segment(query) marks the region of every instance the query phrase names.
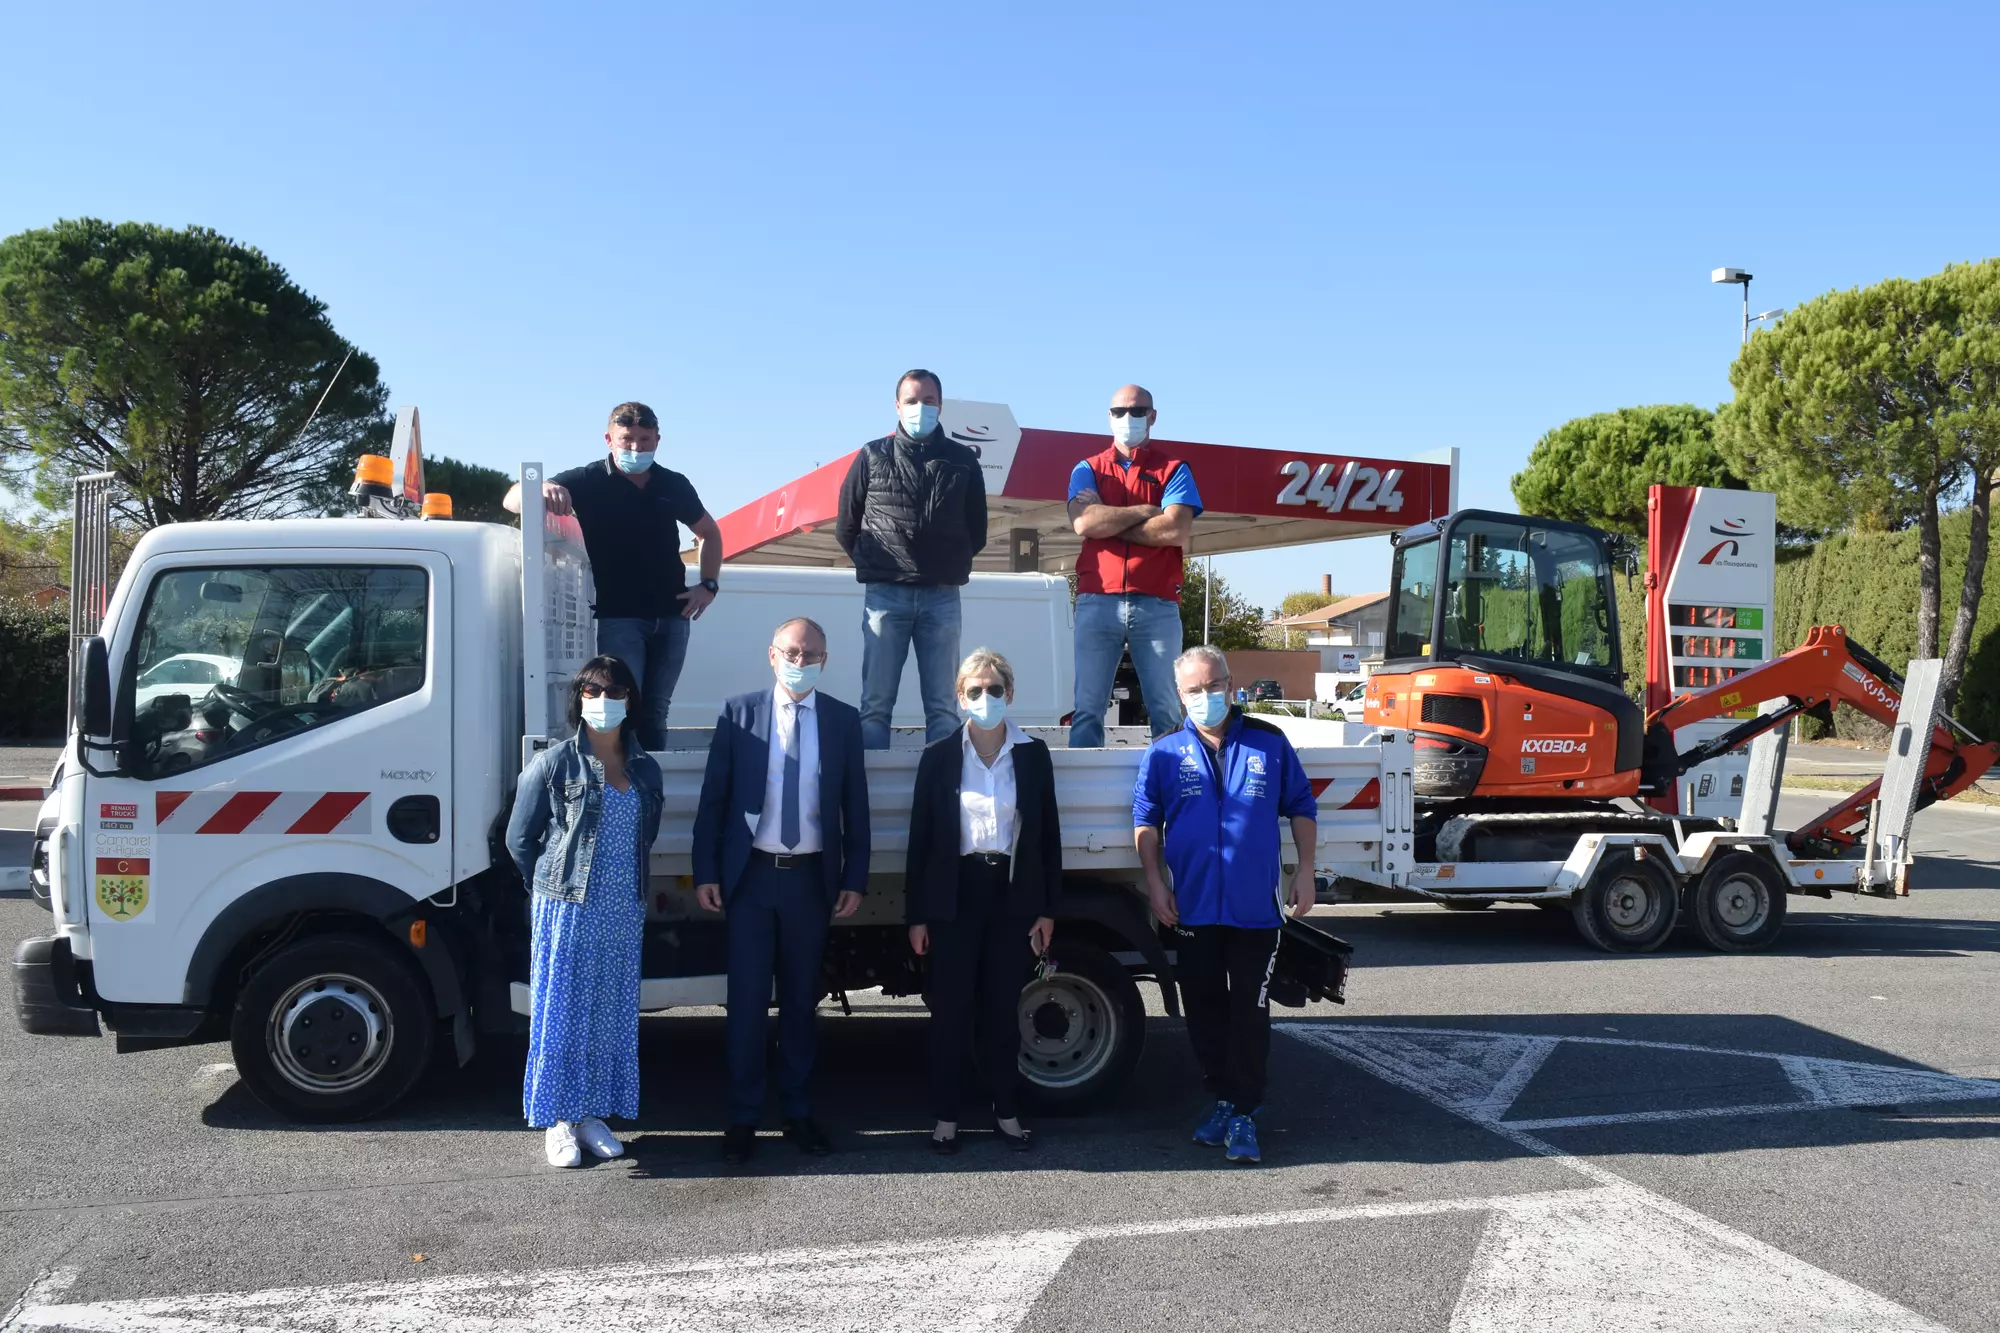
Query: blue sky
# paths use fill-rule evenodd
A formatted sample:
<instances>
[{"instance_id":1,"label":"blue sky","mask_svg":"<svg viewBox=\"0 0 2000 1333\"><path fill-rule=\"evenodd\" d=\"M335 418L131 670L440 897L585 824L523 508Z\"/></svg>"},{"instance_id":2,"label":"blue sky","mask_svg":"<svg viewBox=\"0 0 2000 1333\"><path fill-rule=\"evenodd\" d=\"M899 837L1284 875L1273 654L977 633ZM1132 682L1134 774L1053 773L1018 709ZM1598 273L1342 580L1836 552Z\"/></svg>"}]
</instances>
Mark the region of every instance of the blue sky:
<instances>
[{"instance_id":1,"label":"blue sky","mask_svg":"<svg viewBox=\"0 0 2000 1333\"><path fill-rule=\"evenodd\" d=\"M1426 6L1097 4L430 6L31 5L7 3L9 132L0 138L0 235L72 215L210 225L265 250L328 306L338 329L380 360L397 402L421 405L429 449L509 469L524 456L565 463L593 454L608 404L640 396L662 412L667 454L718 515L889 427L892 379L913 363L940 370L951 396L1006 401L1029 426L1098 431L1110 390L1131 379L1155 389L1166 437L1396 456L1459 445L1463 503L1512 507L1506 483L1540 433L1570 417L1631 404L1726 399L1741 310L1710 268L1748 267L1758 309L1995 253L2000 206L1990 61L2000 30L1993 6ZM1224 557L1218 571L1264 606L1328 573L1347 592L1386 584L1384 544L1374 541Z\"/></svg>"}]
</instances>

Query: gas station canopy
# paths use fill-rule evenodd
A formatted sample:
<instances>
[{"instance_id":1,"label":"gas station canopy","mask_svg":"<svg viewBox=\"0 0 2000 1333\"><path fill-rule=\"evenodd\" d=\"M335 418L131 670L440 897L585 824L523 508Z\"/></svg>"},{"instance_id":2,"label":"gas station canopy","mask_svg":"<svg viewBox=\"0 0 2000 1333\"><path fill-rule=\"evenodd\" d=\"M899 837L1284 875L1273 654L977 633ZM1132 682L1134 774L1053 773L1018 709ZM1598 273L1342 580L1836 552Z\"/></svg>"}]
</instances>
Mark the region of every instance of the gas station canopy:
<instances>
[{"instance_id":1,"label":"gas station canopy","mask_svg":"<svg viewBox=\"0 0 2000 1333\"><path fill-rule=\"evenodd\" d=\"M1151 446L1191 467L1205 508L1194 528L1189 554L1204 555L1392 533L1450 512L1455 496L1457 449L1429 462L1155 439ZM1020 428L1007 405L946 399L940 413L941 429L979 455L987 489L989 540L974 569L992 572L1062 572L1074 567L1081 544L1067 514L1068 479L1076 463L1110 448L1110 435ZM850 563L835 538L839 490L854 456L851 452L720 518L726 559L735 563L844 566Z\"/></svg>"}]
</instances>

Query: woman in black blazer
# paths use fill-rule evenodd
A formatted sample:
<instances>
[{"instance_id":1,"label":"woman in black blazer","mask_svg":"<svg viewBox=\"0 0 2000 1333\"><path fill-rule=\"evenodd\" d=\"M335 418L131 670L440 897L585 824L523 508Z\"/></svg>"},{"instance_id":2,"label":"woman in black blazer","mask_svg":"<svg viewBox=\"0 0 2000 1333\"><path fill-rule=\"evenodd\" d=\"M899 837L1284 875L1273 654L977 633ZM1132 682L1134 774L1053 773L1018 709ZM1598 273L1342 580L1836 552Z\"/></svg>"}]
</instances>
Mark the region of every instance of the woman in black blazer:
<instances>
[{"instance_id":1,"label":"woman in black blazer","mask_svg":"<svg viewBox=\"0 0 2000 1333\"><path fill-rule=\"evenodd\" d=\"M1013 673L1005 658L985 647L966 656L957 673L957 696L969 720L960 730L927 746L919 762L906 872L906 917L913 951L929 958L931 1096L937 1123L931 1142L940 1154L956 1152L965 1052L972 1039L975 1011L984 1019L978 1058L990 1084L998 1130L1011 1149L1025 1151L1032 1141L1017 1119L1019 1031L1016 1009L1034 957L1048 950L1061 880L1061 838L1049 748L1004 717L1013 696Z\"/></svg>"}]
</instances>

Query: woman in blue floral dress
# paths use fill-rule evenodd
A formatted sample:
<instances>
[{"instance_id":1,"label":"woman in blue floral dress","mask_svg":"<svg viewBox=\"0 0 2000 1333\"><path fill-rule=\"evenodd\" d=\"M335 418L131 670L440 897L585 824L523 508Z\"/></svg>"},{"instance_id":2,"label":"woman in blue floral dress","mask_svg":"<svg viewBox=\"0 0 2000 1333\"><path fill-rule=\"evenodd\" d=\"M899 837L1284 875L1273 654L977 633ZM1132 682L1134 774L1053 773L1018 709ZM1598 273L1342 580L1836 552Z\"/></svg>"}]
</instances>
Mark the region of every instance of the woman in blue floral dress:
<instances>
[{"instance_id":1,"label":"woman in blue floral dress","mask_svg":"<svg viewBox=\"0 0 2000 1333\"><path fill-rule=\"evenodd\" d=\"M530 1041L524 1084L524 1113L530 1126L544 1129L547 1160L556 1167L578 1166L586 1149L602 1159L621 1155L624 1147L603 1122L608 1117L636 1118L638 1107L638 1011L648 858L662 815L662 778L657 764L637 742L638 687L631 671L618 657L598 656L572 679L568 713L575 735L539 754L521 776L507 837L511 855L531 888Z\"/></svg>"}]
</instances>

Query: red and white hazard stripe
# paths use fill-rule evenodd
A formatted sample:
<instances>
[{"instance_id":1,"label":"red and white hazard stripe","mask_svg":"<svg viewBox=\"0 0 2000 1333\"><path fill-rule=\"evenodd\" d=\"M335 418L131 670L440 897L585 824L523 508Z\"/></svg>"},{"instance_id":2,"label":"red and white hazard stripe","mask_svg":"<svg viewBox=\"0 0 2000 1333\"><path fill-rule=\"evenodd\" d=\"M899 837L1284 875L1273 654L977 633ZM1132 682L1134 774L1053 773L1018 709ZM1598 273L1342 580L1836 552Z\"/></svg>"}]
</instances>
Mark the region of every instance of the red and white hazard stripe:
<instances>
[{"instance_id":1,"label":"red and white hazard stripe","mask_svg":"<svg viewBox=\"0 0 2000 1333\"><path fill-rule=\"evenodd\" d=\"M1371 777L1364 780L1349 777L1309 779L1310 785L1321 809L1376 809L1380 807L1380 785L1378 779Z\"/></svg>"},{"instance_id":2,"label":"red and white hazard stripe","mask_svg":"<svg viewBox=\"0 0 2000 1333\"><path fill-rule=\"evenodd\" d=\"M156 792L156 831L162 834L271 835L353 834L368 832L370 825L370 795L365 792L323 792L220 791Z\"/></svg>"}]
</instances>

